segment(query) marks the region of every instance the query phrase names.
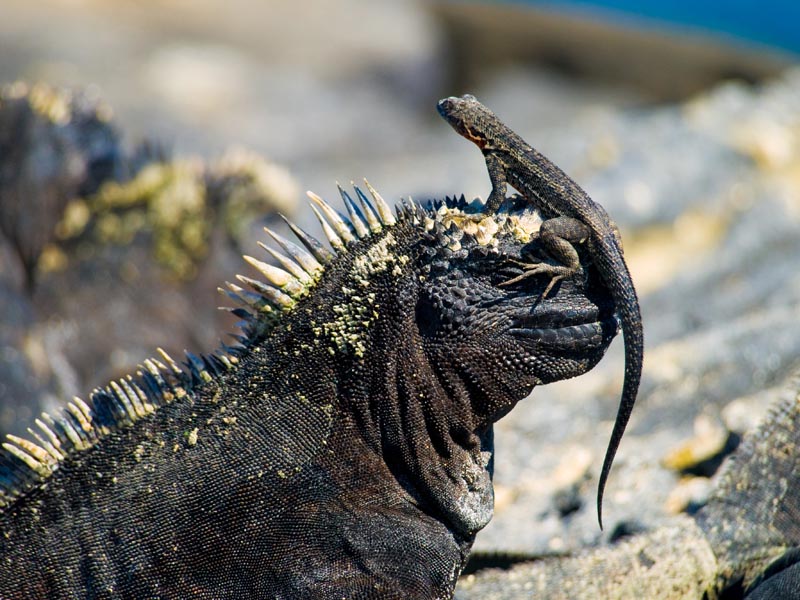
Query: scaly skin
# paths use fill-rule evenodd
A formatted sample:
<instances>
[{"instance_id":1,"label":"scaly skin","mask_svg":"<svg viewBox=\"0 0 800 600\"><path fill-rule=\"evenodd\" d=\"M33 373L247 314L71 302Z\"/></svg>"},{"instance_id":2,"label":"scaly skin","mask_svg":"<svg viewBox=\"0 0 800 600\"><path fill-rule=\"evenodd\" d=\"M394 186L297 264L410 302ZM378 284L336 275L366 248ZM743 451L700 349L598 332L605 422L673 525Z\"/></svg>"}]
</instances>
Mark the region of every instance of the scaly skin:
<instances>
[{"instance_id":1,"label":"scaly skin","mask_svg":"<svg viewBox=\"0 0 800 600\"><path fill-rule=\"evenodd\" d=\"M183 371L168 358L146 362L132 378L113 383L40 426L36 443L12 438L0 456L0 598L445 598L450 597L476 535L492 517L492 425L537 385L579 375L598 363L616 332L612 300L590 262L585 265L587 278L564 281L555 293L542 297L547 278L525 278L507 285L524 272L519 261L542 248L533 237L541 221L531 205L519 200L482 219L462 201L450 200L438 207L405 206L394 216L376 193L373 205L346 200L352 218L346 223L319 200L334 253L297 231L308 252L280 239L282 271L249 258L267 282L241 279L252 291L230 285L230 294L248 308L236 311L246 321L241 346L202 357L189 355Z\"/></svg>"}]
</instances>

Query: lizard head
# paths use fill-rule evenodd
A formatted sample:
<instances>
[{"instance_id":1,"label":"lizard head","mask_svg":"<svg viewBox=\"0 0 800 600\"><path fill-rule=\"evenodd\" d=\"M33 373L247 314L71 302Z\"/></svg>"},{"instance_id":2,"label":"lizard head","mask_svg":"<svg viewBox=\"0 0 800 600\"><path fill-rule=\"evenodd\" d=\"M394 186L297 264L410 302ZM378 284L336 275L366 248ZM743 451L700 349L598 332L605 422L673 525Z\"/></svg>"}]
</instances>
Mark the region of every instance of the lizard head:
<instances>
[{"instance_id":1,"label":"lizard head","mask_svg":"<svg viewBox=\"0 0 800 600\"><path fill-rule=\"evenodd\" d=\"M459 134L476 144L482 150L492 143L486 136L489 129L481 126L484 117L494 116L473 96L468 94L461 97L451 96L439 101L437 107L439 113Z\"/></svg>"}]
</instances>

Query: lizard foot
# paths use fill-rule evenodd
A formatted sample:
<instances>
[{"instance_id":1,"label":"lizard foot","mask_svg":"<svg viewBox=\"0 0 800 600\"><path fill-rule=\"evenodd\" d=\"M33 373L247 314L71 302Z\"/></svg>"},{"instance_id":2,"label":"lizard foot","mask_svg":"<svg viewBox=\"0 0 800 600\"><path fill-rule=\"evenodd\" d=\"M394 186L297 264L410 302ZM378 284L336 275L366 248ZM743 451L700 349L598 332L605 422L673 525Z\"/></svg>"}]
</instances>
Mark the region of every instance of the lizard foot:
<instances>
[{"instance_id":1,"label":"lizard foot","mask_svg":"<svg viewBox=\"0 0 800 600\"><path fill-rule=\"evenodd\" d=\"M524 268L523 273L500 284L500 285L507 286L537 275L547 275L551 276L551 280L543 292L542 297L547 297L549 293L557 282L578 272L582 271L581 267L577 269L560 265L553 265L543 262L538 263L519 263Z\"/></svg>"}]
</instances>

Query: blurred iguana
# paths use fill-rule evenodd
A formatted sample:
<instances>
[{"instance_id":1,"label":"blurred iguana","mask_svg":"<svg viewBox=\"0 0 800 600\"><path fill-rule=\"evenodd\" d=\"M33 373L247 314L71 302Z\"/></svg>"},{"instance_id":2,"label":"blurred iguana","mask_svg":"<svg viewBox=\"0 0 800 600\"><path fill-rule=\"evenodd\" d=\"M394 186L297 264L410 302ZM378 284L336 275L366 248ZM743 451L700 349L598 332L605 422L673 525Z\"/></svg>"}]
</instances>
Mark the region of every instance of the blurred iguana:
<instances>
[{"instance_id":1,"label":"blurred iguana","mask_svg":"<svg viewBox=\"0 0 800 600\"><path fill-rule=\"evenodd\" d=\"M455 596L460 600L516 600L531 598L554 600L630 599L695 600L800 600L800 400L799 396L777 404L758 428L749 434L724 467L708 503L693 517L682 516L651 532L632 537L611 548L595 550L572 558L547 559L517 566L507 572L488 571L463 583Z\"/></svg>"},{"instance_id":2,"label":"blurred iguana","mask_svg":"<svg viewBox=\"0 0 800 600\"><path fill-rule=\"evenodd\" d=\"M90 93L58 88L42 83L30 86L20 81L8 85L0 86L0 233L9 240L23 267L27 290L32 294L35 284L37 262L45 245L53 240L56 226L68 201L74 197L94 193L105 180L118 178L125 165L119 135L111 120L111 109Z\"/></svg>"},{"instance_id":3,"label":"blurred iguana","mask_svg":"<svg viewBox=\"0 0 800 600\"><path fill-rule=\"evenodd\" d=\"M540 252L538 211L519 197L491 214L461 198L423 206L407 202L394 213L371 187L372 202L356 187L357 202L342 191L348 218L311 195L333 252L291 224L304 249L273 233L281 252L265 247L282 269L247 258L264 279L238 278L247 289L229 283L227 293L242 305L233 311L244 320L238 346L199 357L188 353L183 370L165 355L144 361L137 372L66 406L61 415L39 419L29 441L11 437L0 454L0 598L450 598L475 536L492 517L492 425L537 385L578 375L598 363L618 328L610 294L588 259L580 276L565 278L551 294L543 295L551 277L519 277Z\"/></svg>"}]
</instances>

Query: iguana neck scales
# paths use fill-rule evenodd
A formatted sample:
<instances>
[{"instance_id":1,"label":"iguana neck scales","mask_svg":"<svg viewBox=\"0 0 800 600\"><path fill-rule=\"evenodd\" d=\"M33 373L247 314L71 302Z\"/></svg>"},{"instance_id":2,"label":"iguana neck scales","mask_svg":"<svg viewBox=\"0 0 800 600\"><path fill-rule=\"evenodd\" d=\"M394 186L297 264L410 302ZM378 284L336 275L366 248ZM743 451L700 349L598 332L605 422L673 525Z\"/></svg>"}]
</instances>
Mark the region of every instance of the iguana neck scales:
<instances>
[{"instance_id":1,"label":"iguana neck scales","mask_svg":"<svg viewBox=\"0 0 800 600\"><path fill-rule=\"evenodd\" d=\"M347 217L311 194L331 250L292 224L299 246L272 232L279 249L267 248L280 267L246 256L260 277L240 277L224 291L240 305L232 311L243 320L239 344L204 356L187 355L182 367L166 355L144 361L136 373L94 391L87 401L76 399L57 416L43 416L31 430L31 441L11 436L0 453L0 598L297 598L449 598L475 536L492 516L492 425L538 384L579 375L598 363L616 332L613 301L589 262L586 277L566 279L554 295L542 296L548 277L520 278L522 261L542 251L535 235L542 221L538 212L522 198L491 214L461 198L421 205L407 202L394 213L370 186L371 201L356 187L356 199L342 190Z\"/></svg>"}]
</instances>

